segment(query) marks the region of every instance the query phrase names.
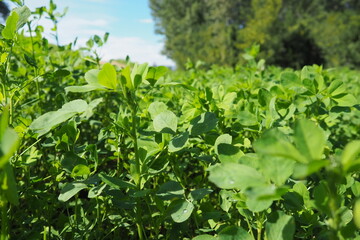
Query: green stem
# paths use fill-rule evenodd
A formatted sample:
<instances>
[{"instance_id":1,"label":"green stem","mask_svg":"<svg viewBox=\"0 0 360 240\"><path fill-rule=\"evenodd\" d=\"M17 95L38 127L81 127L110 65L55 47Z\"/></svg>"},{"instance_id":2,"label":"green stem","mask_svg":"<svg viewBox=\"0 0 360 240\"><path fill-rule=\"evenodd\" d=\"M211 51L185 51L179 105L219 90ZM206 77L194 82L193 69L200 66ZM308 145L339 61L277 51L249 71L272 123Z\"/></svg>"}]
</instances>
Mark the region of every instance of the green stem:
<instances>
[{"instance_id":1,"label":"green stem","mask_svg":"<svg viewBox=\"0 0 360 240\"><path fill-rule=\"evenodd\" d=\"M262 233L263 223L263 219L261 218L262 219L258 219L257 222L257 240L261 240L262 238Z\"/></svg>"},{"instance_id":2,"label":"green stem","mask_svg":"<svg viewBox=\"0 0 360 240\"><path fill-rule=\"evenodd\" d=\"M139 240L144 240L143 232L142 227L143 226L139 223L135 224L137 225L138 237Z\"/></svg>"},{"instance_id":3,"label":"green stem","mask_svg":"<svg viewBox=\"0 0 360 240\"><path fill-rule=\"evenodd\" d=\"M197 214L195 213L192 214L196 227L196 229L200 229L199 223L197 218Z\"/></svg>"},{"instance_id":4,"label":"green stem","mask_svg":"<svg viewBox=\"0 0 360 240\"><path fill-rule=\"evenodd\" d=\"M134 179L137 186L138 190L141 190L142 186L141 172L140 165L140 161L138 149L138 143L137 130L138 126L137 119L137 106L135 98L135 92L134 90L133 95L134 97L126 99L129 107L130 107L131 111L131 120L132 124L131 128L131 134L133 139L135 160L135 179ZM138 238L139 240L143 240L145 239L142 219L142 204L141 199L137 199L136 218L136 222L138 234Z\"/></svg>"},{"instance_id":5,"label":"green stem","mask_svg":"<svg viewBox=\"0 0 360 240\"><path fill-rule=\"evenodd\" d=\"M138 128L137 113L138 108L136 98L136 90L129 90L125 85L121 84L123 94L127 104L131 112L131 137L133 141L134 147L135 168L135 172L133 177L139 191L142 189L142 185L141 170L139 154L138 149L138 141L137 132ZM136 223L138 235L138 239L141 240L147 239L145 233L144 235L144 230L142 218L142 203L141 199L137 199L136 204Z\"/></svg>"},{"instance_id":6,"label":"green stem","mask_svg":"<svg viewBox=\"0 0 360 240\"><path fill-rule=\"evenodd\" d=\"M188 185L182 181L186 181L182 179L185 179L181 177L181 172L177 164L173 162L172 158L173 159L177 159L178 158L170 157L170 165L173 170L174 174L175 177L182 187L184 189L186 189L186 185Z\"/></svg>"},{"instance_id":7,"label":"green stem","mask_svg":"<svg viewBox=\"0 0 360 240\"><path fill-rule=\"evenodd\" d=\"M121 173L120 168L120 147L118 144L117 159L117 169L116 173L117 171L117 176L119 177Z\"/></svg>"},{"instance_id":8,"label":"green stem","mask_svg":"<svg viewBox=\"0 0 360 240\"><path fill-rule=\"evenodd\" d=\"M132 113L132 134L134 143L135 163L136 178L135 180L137 184L138 189L141 190L141 180L140 165L140 161L138 153L137 134L136 113L135 114L133 110ZM144 235L142 219L142 206L141 201L139 198L137 201L137 206L136 213L137 223L138 237L141 240L145 240Z\"/></svg>"},{"instance_id":9,"label":"green stem","mask_svg":"<svg viewBox=\"0 0 360 240\"><path fill-rule=\"evenodd\" d=\"M48 230L47 235L48 233L48 239L51 239L51 213L49 204L47 204L47 213L48 217L47 215L48 221ZM45 236L46 238L46 233Z\"/></svg>"},{"instance_id":10,"label":"green stem","mask_svg":"<svg viewBox=\"0 0 360 240\"><path fill-rule=\"evenodd\" d=\"M47 228L48 227L44 226L43 235L43 240L47 240Z\"/></svg>"},{"instance_id":11,"label":"green stem","mask_svg":"<svg viewBox=\"0 0 360 240\"><path fill-rule=\"evenodd\" d=\"M78 216L78 194L76 194L75 199L75 222L76 230L79 231L78 220L79 219Z\"/></svg>"},{"instance_id":12,"label":"green stem","mask_svg":"<svg viewBox=\"0 0 360 240\"><path fill-rule=\"evenodd\" d=\"M246 221L251 234L253 238L254 240L255 238L255 236L253 232L252 227L250 223L248 218L245 218Z\"/></svg>"},{"instance_id":13,"label":"green stem","mask_svg":"<svg viewBox=\"0 0 360 240\"><path fill-rule=\"evenodd\" d=\"M96 215L97 223L96 222L97 225L99 235L101 232L101 219L100 210L100 206L98 196L96 198L96 205L97 203L96 209L97 207L96 211Z\"/></svg>"},{"instance_id":14,"label":"green stem","mask_svg":"<svg viewBox=\"0 0 360 240\"><path fill-rule=\"evenodd\" d=\"M121 172L121 168L122 170L121 163L121 144L122 136L120 132L118 132L117 145L117 176L119 176L120 178Z\"/></svg>"},{"instance_id":15,"label":"green stem","mask_svg":"<svg viewBox=\"0 0 360 240\"><path fill-rule=\"evenodd\" d=\"M131 110L132 118L132 135L134 147L135 161L135 167L136 177L135 181L140 191L141 188L141 177L140 162L138 150L137 130L137 123L136 114L137 116L136 106L132 106Z\"/></svg>"},{"instance_id":16,"label":"green stem","mask_svg":"<svg viewBox=\"0 0 360 240\"><path fill-rule=\"evenodd\" d=\"M6 201L1 200L1 210L2 214L1 219L1 233L0 240L7 240L8 238L8 226L7 205L8 205Z\"/></svg>"},{"instance_id":17,"label":"green stem","mask_svg":"<svg viewBox=\"0 0 360 240\"><path fill-rule=\"evenodd\" d=\"M326 185L330 196L328 205L330 209L332 221L330 225L332 234L331 235L331 239L337 240L338 238L337 233L339 232L340 228L340 223L341 221L338 210L340 208L340 204L338 199L337 188L338 183L339 185L339 180L337 180L341 177L335 172L330 171L329 173L328 180L328 184Z\"/></svg>"},{"instance_id":18,"label":"green stem","mask_svg":"<svg viewBox=\"0 0 360 240\"><path fill-rule=\"evenodd\" d=\"M13 100L11 95L9 103L9 122L8 122L11 127L13 120Z\"/></svg>"},{"instance_id":19,"label":"green stem","mask_svg":"<svg viewBox=\"0 0 360 240\"><path fill-rule=\"evenodd\" d=\"M261 228L263 227L259 228L258 226L257 233L258 233L257 236L257 240L261 240L261 233L262 229Z\"/></svg>"},{"instance_id":20,"label":"green stem","mask_svg":"<svg viewBox=\"0 0 360 240\"><path fill-rule=\"evenodd\" d=\"M6 88L4 84L2 83L0 83L1 89L1 93L3 96L6 102Z\"/></svg>"}]
</instances>

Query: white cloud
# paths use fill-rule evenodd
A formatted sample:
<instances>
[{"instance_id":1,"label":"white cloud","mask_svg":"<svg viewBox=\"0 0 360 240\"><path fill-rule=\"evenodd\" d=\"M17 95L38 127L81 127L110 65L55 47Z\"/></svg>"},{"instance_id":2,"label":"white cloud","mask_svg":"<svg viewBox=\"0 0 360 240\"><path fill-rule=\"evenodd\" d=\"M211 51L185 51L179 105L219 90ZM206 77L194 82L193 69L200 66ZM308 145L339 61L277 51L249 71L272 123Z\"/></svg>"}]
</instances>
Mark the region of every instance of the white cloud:
<instances>
[{"instance_id":1,"label":"white cloud","mask_svg":"<svg viewBox=\"0 0 360 240\"><path fill-rule=\"evenodd\" d=\"M58 31L59 39L61 44L65 44L74 41L76 37L81 38L87 38L87 39L96 34L102 37L107 30L106 29L109 25L108 21L104 19L96 19L90 20L77 17L68 17L59 21L58 26ZM55 33L50 29L53 28L53 23L49 20L44 18L34 23L44 27L45 31L45 36L50 40L54 40L51 34Z\"/></svg>"},{"instance_id":2,"label":"white cloud","mask_svg":"<svg viewBox=\"0 0 360 240\"><path fill-rule=\"evenodd\" d=\"M106 27L108 26L108 22L106 20L102 19L98 19L90 20L79 18L73 17L69 17L71 18L66 18L59 22L59 37L62 43L67 43L72 41L77 37L82 38L86 37L89 38L95 34L101 36L106 32Z\"/></svg>"},{"instance_id":3,"label":"white cloud","mask_svg":"<svg viewBox=\"0 0 360 240\"><path fill-rule=\"evenodd\" d=\"M153 41L138 37L127 37L113 36L110 31L110 35L107 43L103 47L99 49L99 53L103 60L118 59L125 59L127 55L130 57L131 61L142 63L146 62L152 65L175 66L174 62L161 54L161 51L163 47L163 43L159 42L153 42ZM95 34L101 37L108 31L111 23L110 19L104 18L85 19L78 16L67 16L59 21L58 28L58 32L60 44L66 44L72 42L77 38L77 47L84 46L87 40ZM37 23L45 27L45 36L54 44L55 40L52 35L54 32L50 30L53 26L52 22L47 19L42 19ZM149 23L150 19L141 19L142 22ZM35 20L34 24L37 24Z\"/></svg>"},{"instance_id":4,"label":"white cloud","mask_svg":"<svg viewBox=\"0 0 360 240\"><path fill-rule=\"evenodd\" d=\"M136 62L143 63L147 62L151 65L156 65L173 66L175 65L173 61L164 56L160 54L163 44L161 43L155 43L149 42L144 39L136 37L112 37L110 35L109 39L105 46L104 45L100 51L100 53L104 60L117 59L125 59L128 54L131 60Z\"/></svg>"},{"instance_id":5,"label":"white cloud","mask_svg":"<svg viewBox=\"0 0 360 240\"><path fill-rule=\"evenodd\" d=\"M78 27L101 27L108 26L109 24L109 22L107 20L103 19L92 19L92 20L75 17L65 17L64 19L60 21L61 27L67 27L76 25ZM74 24L75 23L77 24Z\"/></svg>"},{"instance_id":6,"label":"white cloud","mask_svg":"<svg viewBox=\"0 0 360 240\"><path fill-rule=\"evenodd\" d=\"M153 22L153 20L151 19L139 19L138 22L148 24L152 24Z\"/></svg>"}]
</instances>

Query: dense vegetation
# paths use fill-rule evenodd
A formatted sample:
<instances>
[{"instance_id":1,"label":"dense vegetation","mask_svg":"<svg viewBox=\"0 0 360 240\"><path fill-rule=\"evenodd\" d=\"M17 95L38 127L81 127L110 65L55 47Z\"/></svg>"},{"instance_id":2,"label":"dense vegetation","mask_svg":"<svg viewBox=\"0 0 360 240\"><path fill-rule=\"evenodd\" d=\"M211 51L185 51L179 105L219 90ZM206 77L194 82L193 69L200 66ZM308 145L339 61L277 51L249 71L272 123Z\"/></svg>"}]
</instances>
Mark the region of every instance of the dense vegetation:
<instances>
[{"instance_id":1,"label":"dense vegetation","mask_svg":"<svg viewBox=\"0 0 360 240\"><path fill-rule=\"evenodd\" d=\"M166 68L129 63L123 68L115 67L109 63L102 65L94 47L102 46L109 35L92 37L85 48L74 50L73 43L63 46L50 44L43 36L43 27L34 25L28 19L46 17L53 19L55 35L57 19L56 5L52 2L48 8L42 7L31 14L24 5L12 11L1 31L0 45L1 109L0 134L0 177L1 239L183 239L206 240L244 239L248 240L333 239L360 239L360 105L360 73L347 69L323 69L320 65L305 66L301 70L283 69L266 65L265 61L257 58L259 47L253 46L243 56L246 62L233 68L213 66L209 68L202 63L187 62L185 72L169 72Z\"/></svg>"},{"instance_id":2,"label":"dense vegetation","mask_svg":"<svg viewBox=\"0 0 360 240\"><path fill-rule=\"evenodd\" d=\"M165 36L165 46L164 53L176 62L179 67L183 67L187 59L194 61L201 60L211 64L234 66L242 60L241 54L246 49L257 43L261 45L260 57L265 59L269 63L284 67L291 67L299 69L304 65L315 64L321 64L327 67L346 66L359 68L360 60L360 2L356 0L224 0L185 0L181 1L171 0L149 0L153 15L157 24L157 32Z\"/></svg>"}]
</instances>

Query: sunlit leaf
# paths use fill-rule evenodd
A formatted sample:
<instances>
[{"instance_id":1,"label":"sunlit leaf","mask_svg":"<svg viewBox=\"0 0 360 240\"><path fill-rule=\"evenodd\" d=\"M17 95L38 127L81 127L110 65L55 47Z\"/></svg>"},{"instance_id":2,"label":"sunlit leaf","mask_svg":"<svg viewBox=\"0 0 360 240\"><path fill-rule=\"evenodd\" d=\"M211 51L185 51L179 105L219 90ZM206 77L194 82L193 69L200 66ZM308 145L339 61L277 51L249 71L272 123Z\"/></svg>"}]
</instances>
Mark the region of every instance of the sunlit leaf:
<instances>
[{"instance_id":1,"label":"sunlit leaf","mask_svg":"<svg viewBox=\"0 0 360 240\"><path fill-rule=\"evenodd\" d=\"M61 190L60 194L58 198L58 200L65 202L67 201L74 196L79 192L82 190L87 188L87 185L83 183L77 182L73 182L75 183L67 183Z\"/></svg>"},{"instance_id":2,"label":"sunlit leaf","mask_svg":"<svg viewBox=\"0 0 360 240\"><path fill-rule=\"evenodd\" d=\"M354 222L357 228L360 229L360 198L358 198L355 202L353 210Z\"/></svg>"},{"instance_id":3,"label":"sunlit leaf","mask_svg":"<svg viewBox=\"0 0 360 240\"><path fill-rule=\"evenodd\" d=\"M278 188L273 185L263 185L261 186L257 186L247 189L245 193L247 197L246 204L246 205L250 211L255 212L260 212L265 210L269 208L273 202L273 201L280 200L282 196L283 195L287 192L287 188L286 187L282 187Z\"/></svg>"},{"instance_id":4,"label":"sunlit leaf","mask_svg":"<svg viewBox=\"0 0 360 240\"><path fill-rule=\"evenodd\" d=\"M72 170L72 174L71 172L72 177L76 178L77 177L82 177L90 175L90 170L88 166L82 164L78 164L80 165L76 165Z\"/></svg>"},{"instance_id":5,"label":"sunlit leaf","mask_svg":"<svg viewBox=\"0 0 360 240\"><path fill-rule=\"evenodd\" d=\"M277 211L273 213L272 213L268 219L265 230L266 234L268 240L292 240L294 237L295 229L295 225L294 218L291 216L285 214L285 213L281 211Z\"/></svg>"},{"instance_id":6,"label":"sunlit leaf","mask_svg":"<svg viewBox=\"0 0 360 240\"><path fill-rule=\"evenodd\" d=\"M230 163L225 163L216 165L209 168L208 171L210 172L209 179L212 182L216 185L221 188L228 189L238 188L239 189L244 189L265 184L265 180L261 174L255 169L251 167L242 164Z\"/></svg>"},{"instance_id":7,"label":"sunlit leaf","mask_svg":"<svg viewBox=\"0 0 360 240\"><path fill-rule=\"evenodd\" d=\"M102 68L98 74L98 83L105 87L109 89L116 89L117 85L117 80L116 71L114 67L109 63L105 63Z\"/></svg>"},{"instance_id":8,"label":"sunlit leaf","mask_svg":"<svg viewBox=\"0 0 360 240\"><path fill-rule=\"evenodd\" d=\"M108 176L108 175L104 173L100 173L99 176L102 181L111 187L116 189L129 188L135 188L135 184L134 186L133 184L122 180L122 179L114 177Z\"/></svg>"},{"instance_id":9,"label":"sunlit leaf","mask_svg":"<svg viewBox=\"0 0 360 240\"><path fill-rule=\"evenodd\" d=\"M13 39L16 33L17 29L17 24L19 20L19 16L17 12L13 11L7 19L6 21L6 25L4 29L2 31L2 36L6 39Z\"/></svg>"},{"instance_id":10,"label":"sunlit leaf","mask_svg":"<svg viewBox=\"0 0 360 240\"><path fill-rule=\"evenodd\" d=\"M177 128L178 120L177 116L172 112L168 110L167 110L160 113L154 118L153 123L155 131L165 133L169 133L173 134L176 133Z\"/></svg>"},{"instance_id":11,"label":"sunlit leaf","mask_svg":"<svg viewBox=\"0 0 360 240\"><path fill-rule=\"evenodd\" d=\"M13 169L9 162L8 162L1 168L3 168L0 172L0 180L1 186L0 184L0 189L5 198L5 200L9 202L14 205L18 205L19 203L19 197L17 187L17 185L14 174Z\"/></svg>"},{"instance_id":12,"label":"sunlit leaf","mask_svg":"<svg viewBox=\"0 0 360 240\"><path fill-rule=\"evenodd\" d=\"M162 102L158 102L157 101L153 102L149 105L148 110L151 116L151 119L153 119L159 114L162 112L166 111L168 108L166 104Z\"/></svg>"},{"instance_id":13,"label":"sunlit leaf","mask_svg":"<svg viewBox=\"0 0 360 240\"><path fill-rule=\"evenodd\" d=\"M237 116L237 119L240 124L244 126L251 126L258 125L258 121L256 116L248 111L240 111Z\"/></svg>"},{"instance_id":14,"label":"sunlit leaf","mask_svg":"<svg viewBox=\"0 0 360 240\"><path fill-rule=\"evenodd\" d=\"M294 141L298 150L305 156L307 157L308 161L317 160L321 160L326 141L325 135L323 131L320 127L316 126L314 122L304 119L302 119L296 122L295 129L295 134Z\"/></svg>"},{"instance_id":15,"label":"sunlit leaf","mask_svg":"<svg viewBox=\"0 0 360 240\"><path fill-rule=\"evenodd\" d=\"M304 157L289 141L287 137L279 131L275 129L273 129L266 132L254 143L254 147L256 151L264 155L264 156L268 155L292 159L299 162L303 163L307 163L309 160Z\"/></svg>"},{"instance_id":16,"label":"sunlit leaf","mask_svg":"<svg viewBox=\"0 0 360 240\"><path fill-rule=\"evenodd\" d=\"M17 30L21 28L21 27L25 25L28 20L28 19L31 15L31 11L30 10L27 6L23 5L25 6L18 7L13 9L13 11L17 13L19 15L19 19L16 26Z\"/></svg>"},{"instance_id":17,"label":"sunlit leaf","mask_svg":"<svg viewBox=\"0 0 360 240\"><path fill-rule=\"evenodd\" d=\"M38 136L44 135L48 132L54 127L76 115L85 112L87 109L88 105L84 100L78 99L79 100L74 100L63 105L62 108L56 111L51 111L44 114L39 117L32 122L30 126L29 126L31 130L38 134Z\"/></svg>"},{"instance_id":18,"label":"sunlit leaf","mask_svg":"<svg viewBox=\"0 0 360 240\"><path fill-rule=\"evenodd\" d=\"M88 198L94 198L101 195L101 194L106 187L108 185L105 184L101 185L95 186L89 190L88 194Z\"/></svg>"},{"instance_id":19,"label":"sunlit leaf","mask_svg":"<svg viewBox=\"0 0 360 240\"><path fill-rule=\"evenodd\" d=\"M247 231L240 227L234 226L227 226L229 227L225 227L219 234L219 235L218 239L221 240L255 240Z\"/></svg>"},{"instance_id":20,"label":"sunlit leaf","mask_svg":"<svg viewBox=\"0 0 360 240\"><path fill-rule=\"evenodd\" d=\"M149 67L146 77L146 80L152 85L154 85L159 78L163 76L168 72L168 68L161 66L157 66L159 67Z\"/></svg>"},{"instance_id":21,"label":"sunlit leaf","mask_svg":"<svg viewBox=\"0 0 360 240\"><path fill-rule=\"evenodd\" d=\"M0 137L0 169L7 163L16 150L18 146L18 136L16 132L12 129L8 128L7 127Z\"/></svg>"},{"instance_id":22,"label":"sunlit leaf","mask_svg":"<svg viewBox=\"0 0 360 240\"><path fill-rule=\"evenodd\" d=\"M260 166L263 173L263 174L267 177L278 186L279 186L283 185L292 174L294 170L295 161L291 159L287 159L278 157L266 156L264 156L259 159L260 161Z\"/></svg>"},{"instance_id":23,"label":"sunlit leaf","mask_svg":"<svg viewBox=\"0 0 360 240\"><path fill-rule=\"evenodd\" d=\"M346 94L344 95L339 97L335 97L331 98L337 103L337 106L347 107L351 107L357 104L359 104L359 101L351 94Z\"/></svg>"},{"instance_id":24,"label":"sunlit leaf","mask_svg":"<svg viewBox=\"0 0 360 240\"><path fill-rule=\"evenodd\" d=\"M353 167L354 166L360 165L360 142L358 139L357 141L353 141L347 144L342 154L341 161L345 171L347 171Z\"/></svg>"},{"instance_id":25,"label":"sunlit leaf","mask_svg":"<svg viewBox=\"0 0 360 240\"><path fill-rule=\"evenodd\" d=\"M192 240L215 240L219 239L215 237L207 234L202 234L204 235L195 236L197 237L192 238Z\"/></svg>"},{"instance_id":26,"label":"sunlit leaf","mask_svg":"<svg viewBox=\"0 0 360 240\"><path fill-rule=\"evenodd\" d=\"M190 202L187 201L183 199L179 199L172 202L169 207L169 213L174 222L179 223L186 221L191 215L194 208L194 205Z\"/></svg>"}]
</instances>

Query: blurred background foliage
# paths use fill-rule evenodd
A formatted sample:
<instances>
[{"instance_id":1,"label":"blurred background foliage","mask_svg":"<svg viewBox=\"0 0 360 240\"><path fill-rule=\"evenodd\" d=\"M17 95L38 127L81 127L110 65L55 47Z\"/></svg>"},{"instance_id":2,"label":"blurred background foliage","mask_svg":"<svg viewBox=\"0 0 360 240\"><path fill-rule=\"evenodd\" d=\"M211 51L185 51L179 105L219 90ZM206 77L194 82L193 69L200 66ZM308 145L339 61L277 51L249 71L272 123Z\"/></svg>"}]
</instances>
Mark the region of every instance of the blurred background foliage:
<instances>
[{"instance_id":1,"label":"blurred background foliage","mask_svg":"<svg viewBox=\"0 0 360 240\"><path fill-rule=\"evenodd\" d=\"M200 60L210 64L233 66L241 62L244 50L249 49L254 43L261 45L259 57L265 59L267 63L283 67L300 68L305 65L314 64L320 64L326 67L346 66L352 68L360 68L360 1L355 0L207 0L149 0L156 26L156 32L165 36L164 54L174 60L179 68L183 68L187 60L195 61Z\"/></svg>"}]
</instances>

